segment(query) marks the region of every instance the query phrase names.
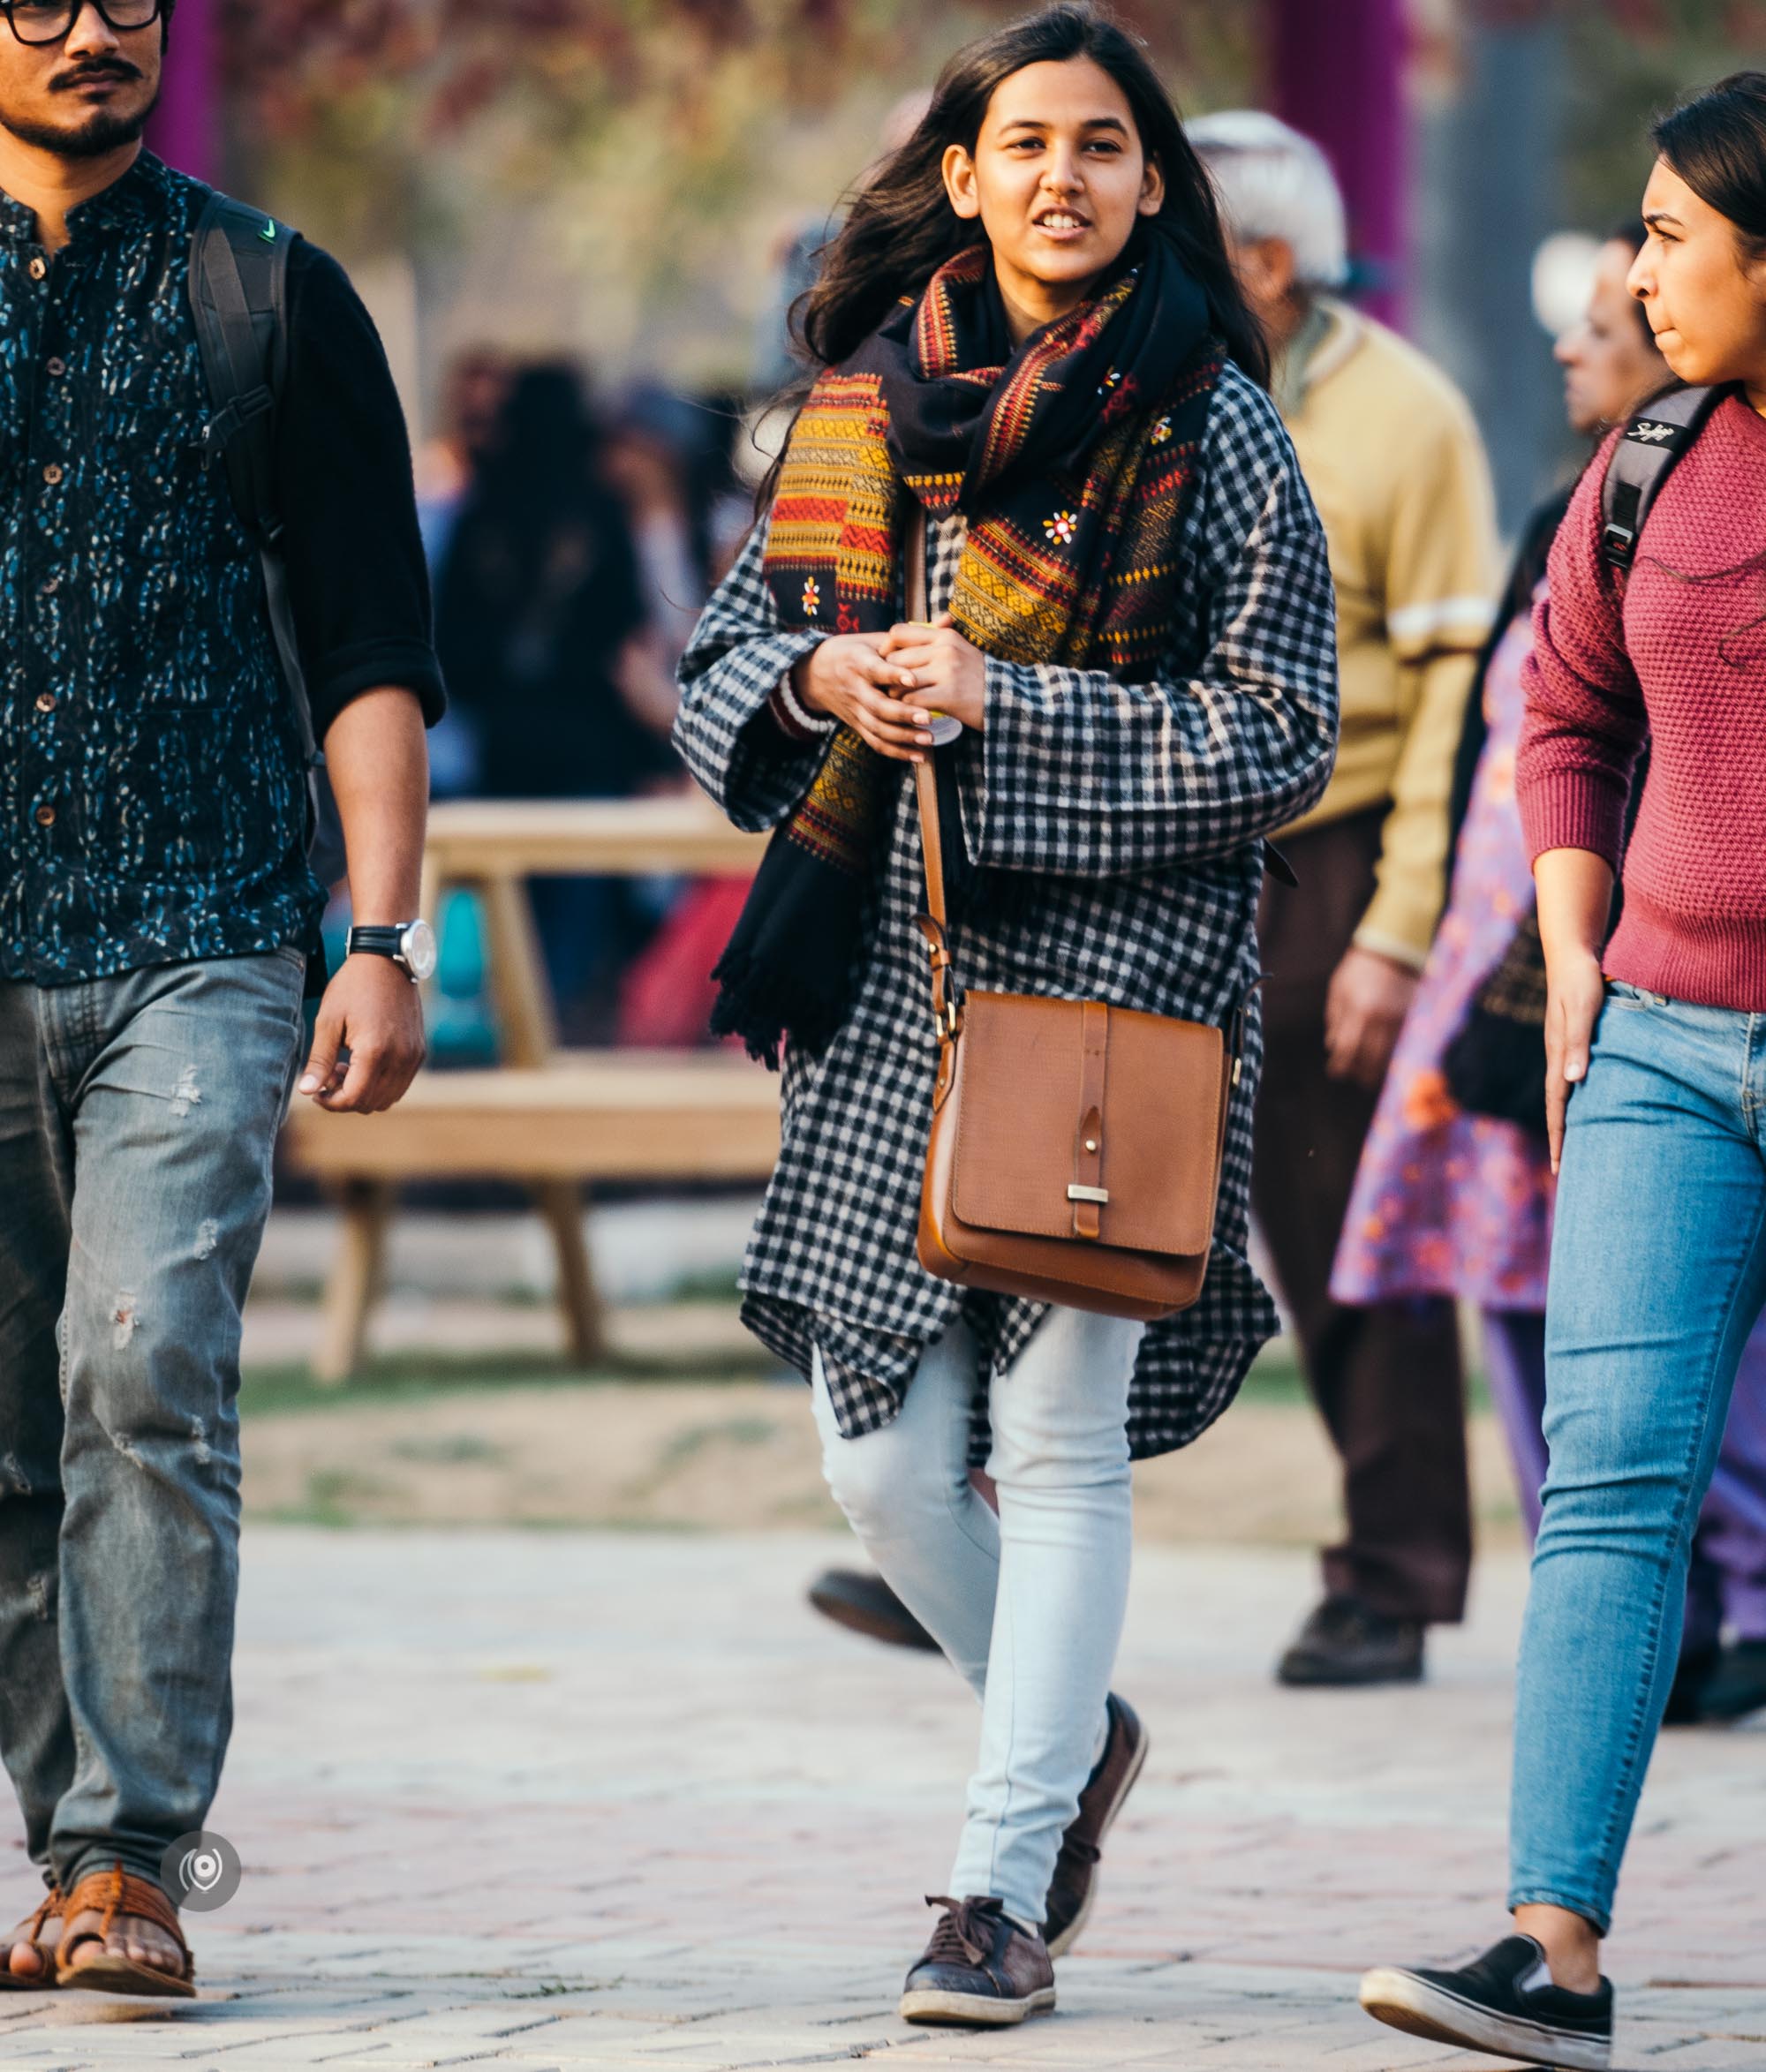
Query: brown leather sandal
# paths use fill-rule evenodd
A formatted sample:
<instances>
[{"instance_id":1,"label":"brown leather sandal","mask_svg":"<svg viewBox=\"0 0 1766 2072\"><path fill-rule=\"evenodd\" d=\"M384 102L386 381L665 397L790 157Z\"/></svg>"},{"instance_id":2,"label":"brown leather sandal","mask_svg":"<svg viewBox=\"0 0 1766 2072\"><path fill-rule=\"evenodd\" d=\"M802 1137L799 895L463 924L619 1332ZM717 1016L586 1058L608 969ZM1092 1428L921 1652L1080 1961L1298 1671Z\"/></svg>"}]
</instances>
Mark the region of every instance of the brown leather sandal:
<instances>
[{"instance_id":1,"label":"brown leather sandal","mask_svg":"<svg viewBox=\"0 0 1766 2072\"><path fill-rule=\"evenodd\" d=\"M68 1925L84 1911L100 1912L101 1925L72 1933L65 1928L57 1955L57 1977L59 1986L143 1996L195 1997L195 1965L171 1901L159 1887L116 1867L84 1876L64 1901L63 1913ZM151 1921L174 1936L183 1958L182 1973L170 1972L108 1952L76 1967L69 1962L73 1953L90 1942L106 1943L119 1916L132 1916Z\"/></svg>"},{"instance_id":2,"label":"brown leather sandal","mask_svg":"<svg viewBox=\"0 0 1766 2072\"><path fill-rule=\"evenodd\" d=\"M48 1991L57 1987L57 1950L44 1946L39 1940L48 1921L63 1918L65 1909L64 1898L57 1887L49 1889L26 1926L14 1936L0 1970L0 1990L26 1991ZM11 1949L22 1942L35 1950L43 1968L34 1978L14 1974L10 1966Z\"/></svg>"}]
</instances>

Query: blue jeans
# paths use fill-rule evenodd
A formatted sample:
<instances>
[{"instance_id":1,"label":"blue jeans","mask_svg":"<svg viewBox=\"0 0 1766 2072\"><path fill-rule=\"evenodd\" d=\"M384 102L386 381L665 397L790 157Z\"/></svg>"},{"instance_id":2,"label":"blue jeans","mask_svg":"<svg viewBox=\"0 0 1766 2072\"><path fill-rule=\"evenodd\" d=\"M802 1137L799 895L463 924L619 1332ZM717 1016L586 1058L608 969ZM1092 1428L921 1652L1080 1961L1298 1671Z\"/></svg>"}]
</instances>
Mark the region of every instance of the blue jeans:
<instances>
[{"instance_id":1,"label":"blue jeans","mask_svg":"<svg viewBox=\"0 0 1766 2072\"><path fill-rule=\"evenodd\" d=\"M301 1050L304 959L287 953L165 967L50 990L0 981L0 1748L19 1799L31 1858L62 1887L113 1863L156 1880L165 1847L205 1822L229 1740L240 1478L237 1396L242 1309L270 1203L271 1156Z\"/></svg>"},{"instance_id":2,"label":"blue jeans","mask_svg":"<svg viewBox=\"0 0 1766 2072\"><path fill-rule=\"evenodd\" d=\"M1613 983L1597 1028L1589 1076L1571 1098L1548 1290L1546 1439L1551 1454L1520 1662L1513 1797L1511 1904L1549 1903L1576 1912L1606 1933L1618 1874L1679 1656L1693 1534L1716 1465L1738 1366L1766 1293L1766 1015L1688 1005Z\"/></svg>"},{"instance_id":3,"label":"blue jeans","mask_svg":"<svg viewBox=\"0 0 1766 2072\"><path fill-rule=\"evenodd\" d=\"M1129 1387L1143 1327L1124 1321L1056 1308L1045 1320L1009 1374L993 1380L989 1398L998 1517L970 1485L970 1436L978 1361L974 1336L960 1323L925 1354L894 1423L852 1440L840 1433L818 1360L813 1397L830 1488L878 1568L983 1701L981 1748L948 1891L956 1897L996 1896L1016 1920L1040 1925L1057 1857L1104 1739L1106 1705L1125 1612L1131 1558L1132 1495L1126 1427Z\"/></svg>"}]
</instances>

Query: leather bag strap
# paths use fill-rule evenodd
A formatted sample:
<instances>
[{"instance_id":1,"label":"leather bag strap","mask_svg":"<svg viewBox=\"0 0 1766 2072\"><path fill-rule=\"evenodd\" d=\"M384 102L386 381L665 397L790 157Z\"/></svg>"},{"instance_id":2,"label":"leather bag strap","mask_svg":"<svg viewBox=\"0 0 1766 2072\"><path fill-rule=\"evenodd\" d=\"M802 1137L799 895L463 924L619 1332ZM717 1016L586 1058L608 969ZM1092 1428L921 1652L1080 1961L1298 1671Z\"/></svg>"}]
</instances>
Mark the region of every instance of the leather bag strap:
<instances>
[{"instance_id":1,"label":"leather bag strap","mask_svg":"<svg viewBox=\"0 0 1766 2072\"><path fill-rule=\"evenodd\" d=\"M921 834L928 910L917 922L931 953L932 1003L941 1045L947 1047L960 1030L962 1016L947 938L947 919L940 815L933 761L931 754L913 767ZM926 571L926 527L924 509L915 499L904 533L904 583L906 610L910 622L929 622ZM1226 1033L1231 1086L1239 1082L1250 999L1263 982L1260 978L1249 988L1238 1005ZM1098 1236L1098 1204L1075 1202L1075 1235ZM1101 1124L1103 1061L1099 1054L1097 1103ZM1097 1012L1103 1020L1098 1040L1104 1044L1108 1009L1100 1004ZM1083 1176L1076 1170L1075 1185L1098 1185L1097 1175ZM1078 1141L1077 1157L1086 1157L1083 1134ZM1089 1065L1086 1110L1091 1106ZM1096 1131L1088 1133L1102 1145Z\"/></svg>"}]
</instances>

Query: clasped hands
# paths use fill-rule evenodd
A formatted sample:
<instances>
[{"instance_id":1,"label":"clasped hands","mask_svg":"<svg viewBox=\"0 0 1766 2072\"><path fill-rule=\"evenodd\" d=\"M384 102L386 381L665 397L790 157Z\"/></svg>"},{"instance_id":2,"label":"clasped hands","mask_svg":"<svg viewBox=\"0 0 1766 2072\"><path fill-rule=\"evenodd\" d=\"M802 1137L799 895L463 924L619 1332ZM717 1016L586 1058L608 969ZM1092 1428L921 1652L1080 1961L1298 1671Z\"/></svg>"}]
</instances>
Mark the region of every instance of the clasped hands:
<instances>
[{"instance_id":1,"label":"clasped hands","mask_svg":"<svg viewBox=\"0 0 1766 2072\"><path fill-rule=\"evenodd\" d=\"M794 692L807 710L833 716L857 732L877 752L892 759L920 762L933 745L925 715L931 711L947 713L976 731L984 728L985 715L985 657L959 632L947 612L931 623L902 622L885 632L831 636L796 665L791 674Z\"/></svg>"}]
</instances>

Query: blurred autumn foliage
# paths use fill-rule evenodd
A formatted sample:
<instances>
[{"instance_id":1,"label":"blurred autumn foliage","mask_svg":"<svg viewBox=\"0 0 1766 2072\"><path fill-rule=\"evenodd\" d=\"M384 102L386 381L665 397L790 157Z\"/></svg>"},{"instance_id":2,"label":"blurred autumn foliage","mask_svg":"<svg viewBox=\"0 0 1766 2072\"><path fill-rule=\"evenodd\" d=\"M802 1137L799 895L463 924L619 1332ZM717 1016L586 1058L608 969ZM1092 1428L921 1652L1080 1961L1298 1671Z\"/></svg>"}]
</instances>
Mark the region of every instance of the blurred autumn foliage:
<instances>
[{"instance_id":1,"label":"blurred autumn foliage","mask_svg":"<svg viewBox=\"0 0 1766 2072\"><path fill-rule=\"evenodd\" d=\"M234 178L355 262L396 255L417 265L424 311L445 305L457 333L576 336L603 362L653 365L658 339L669 372L704 379L740 370L752 320L766 297L771 250L808 215L825 215L874 154L879 125L903 93L926 85L961 41L1023 11L1023 0L219 0ZM1180 82L1214 101L1249 85L1261 0L1227 8L1146 0L1121 8Z\"/></svg>"},{"instance_id":2,"label":"blurred autumn foliage","mask_svg":"<svg viewBox=\"0 0 1766 2072\"><path fill-rule=\"evenodd\" d=\"M898 68L909 51L948 49L950 21L966 16L974 26L1023 12L1023 5L880 4L876 0L222 0L223 40L230 85L256 133L275 143L309 138L330 128L339 110L397 107L425 141L442 143L515 93L567 128L611 104L666 88L676 119L689 133L716 92L723 64L761 49L770 56L784 105L819 96L870 67ZM1174 63L1249 40L1255 29L1258 0L1240 8L1236 33L1204 19L1217 11L1151 3L1116 11Z\"/></svg>"},{"instance_id":3,"label":"blurred autumn foliage","mask_svg":"<svg viewBox=\"0 0 1766 2072\"><path fill-rule=\"evenodd\" d=\"M356 262L393 259L414 270L426 365L434 368L435 329L575 342L607 364L706 380L738 373L766 295L772 255L794 226L826 213L873 154L879 124L902 93L926 85L957 43L1030 5L1032 0L218 0L235 179ZM1597 228L1634 200L1648 116L1693 85L1766 54L1766 0L1409 0L1421 62L1452 48L1468 21L1515 26L1557 15L1572 43L1565 141L1566 197L1574 218ZM1145 35L1188 108L1259 97L1273 0L1119 0L1118 11Z\"/></svg>"}]
</instances>

